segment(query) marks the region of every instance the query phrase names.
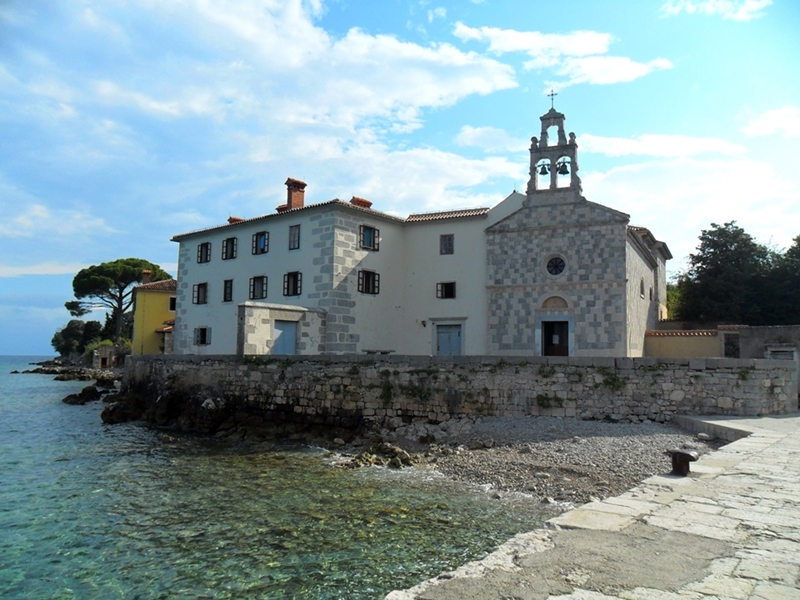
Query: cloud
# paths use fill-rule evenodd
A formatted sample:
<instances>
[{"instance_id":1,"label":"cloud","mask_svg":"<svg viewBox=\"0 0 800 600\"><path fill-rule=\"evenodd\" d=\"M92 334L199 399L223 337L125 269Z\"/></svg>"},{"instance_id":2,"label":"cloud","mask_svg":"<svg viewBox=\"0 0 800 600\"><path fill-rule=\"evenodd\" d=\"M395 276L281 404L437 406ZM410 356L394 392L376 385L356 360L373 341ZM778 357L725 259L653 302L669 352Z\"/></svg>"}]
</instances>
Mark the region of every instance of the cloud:
<instances>
[{"instance_id":1,"label":"cloud","mask_svg":"<svg viewBox=\"0 0 800 600\"><path fill-rule=\"evenodd\" d=\"M720 15L726 19L741 21L748 21L763 16L763 11L772 4L772 0L669 0L661 6L660 10L662 17L674 16L683 12L689 14Z\"/></svg>"},{"instance_id":2,"label":"cloud","mask_svg":"<svg viewBox=\"0 0 800 600\"><path fill-rule=\"evenodd\" d=\"M800 137L800 109L796 106L786 106L781 108L765 112L752 120L751 122L742 128L743 133L748 136L755 137L773 135L782 132L784 138L796 137Z\"/></svg>"},{"instance_id":3,"label":"cloud","mask_svg":"<svg viewBox=\"0 0 800 600\"><path fill-rule=\"evenodd\" d=\"M672 68L672 63L668 60L661 58L653 60L647 63L639 63L626 57L610 56L590 56L577 58L568 58L556 69L557 73L568 77L567 81L546 81L548 87L562 89L570 85L585 83L600 85L629 82L644 76L654 71Z\"/></svg>"},{"instance_id":4,"label":"cloud","mask_svg":"<svg viewBox=\"0 0 800 600\"><path fill-rule=\"evenodd\" d=\"M481 41L489 43L489 52L498 55L514 52L524 52L537 61L536 66L547 66L558 63L561 56L583 56L607 53L613 38L610 34L587 31L581 31L564 34L549 34L533 31L519 31L489 27L472 28L458 21L455 26L453 34L463 41Z\"/></svg>"},{"instance_id":5,"label":"cloud","mask_svg":"<svg viewBox=\"0 0 800 600\"><path fill-rule=\"evenodd\" d=\"M467 125L462 127L455 139L456 143L462 146L478 147L487 152L524 152L528 147L530 142L523 140L513 138L507 134L504 130L492 127L474 127Z\"/></svg>"},{"instance_id":6,"label":"cloud","mask_svg":"<svg viewBox=\"0 0 800 600\"><path fill-rule=\"evenodd\" d=\"M763 243L772 243L779 247L788 247L796 234L796 225L800 220L800 190L769 163L743 158L703 160L695 158L680 158L653 161L613 168L605 172L588 172L581 175L586 198L631 214L631 224L649 227L657 238L666 242L676 259L667 264L670 271L675 272L685 268L685 258L695 250L700 232L713 222L720 223L734 220L750 234ZM754 178L748 173L759 173Z\"/></svg>"},{"instance_id":7,"label":"cloud","mask_svg":"<svg viewBox=\"0 0 800 600\"><path fill-rule=\"evenodd\" d=\"M115 232L114 228L107 225L103 219L90 216L75 210L53 209L39 203L26 206L22 211L14 215L9 206L4 208L7 218L0 222L0 235L10 238L24 238L39 237L67 239L73 237L81 239L99 234L110 234Z\"/></svg>"},{"instance_id":8,"label":"cloud","mask_svg":"<svg viewBox=\"0 0 800 600\"><path fill-rule=\"evenodd\" d=\"M427 15L428 17L428 23L432 23L435 18L445 18L447 13L446 8L442 7L438 7L428 11Z\"/></svg>"},{"instance_id":9,"label":"cloud","mask_svg":"<svg viewBox=\"0 0 800 600\"><path fill-rule=\"evenodd\" d=\"M549 34L533 31L524 32L487 27L473 28L458 22L454 29L453 34L464 42L471 41L489 42L489 53L500 55L513 52L525 53L531 58L524 63L525 69L539 69L548 68L568 79L560 81L546 81L547 88L562 89L568 86L583 83L600 85L633 81L656 70L667 69L673 66L669 60L660 57L644 64L627 57L606 56L614 37L609 34L591 31L579 31L566 34Z\"/></svg>"},{"instance_id":10,"label":"cloud","mask_svg":"<svg viewBox=\"0 0 800 600\"><path fill-rule=\"evenodd\" d=\"M0 264L0 277L16 277L32 275L74 275L89 264L69 263L47 262L31 265L4 265Z\"/></svg>"},{"instance_id":11,"label":"cloud","mask_svg":"<svg viewBox=\"0 0 800 600\"><path fill-rule=\"evenodd\" d=\"M597 153L616 157L634 155L675 158L691 156L699 154L715 153L731 155L737 155L746 152L744 147L721 139L696 137L677 135L667 135L647 134L632 138L622 138L595 136L590 134L582 134L578 140L581 149L591 153Z\"/></svg>"}]
</instances>

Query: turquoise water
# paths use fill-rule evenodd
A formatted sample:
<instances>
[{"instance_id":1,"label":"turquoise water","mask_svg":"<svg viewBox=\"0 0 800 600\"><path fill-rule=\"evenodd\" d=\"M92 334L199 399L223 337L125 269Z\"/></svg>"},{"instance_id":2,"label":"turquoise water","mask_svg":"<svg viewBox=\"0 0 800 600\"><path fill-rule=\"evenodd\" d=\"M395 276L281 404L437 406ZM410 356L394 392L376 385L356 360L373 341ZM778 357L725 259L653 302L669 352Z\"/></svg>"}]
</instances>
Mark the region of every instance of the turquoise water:
<instances>
[{"instance_id":1,"label":"turquoise water","mask_svg":"<svg viewBox=\"0 0 800 600\"><path fill-rule=\"evenodd\" d=\"M432 474L411 469L396 471L377 468L348 470L335 467L335 457L320 449L247 445L153 430L134 423L106 427L100 420L101 402L76 407L63 404L61 398L84 387L84 382L54 382L51 375L9 374L12 369L24 370L35 357L0 357L0 598L222 598L374 599L482 556L517 532L533 529L542 518L538 504L523 497L495 499L479 488L468 488Z\"/></svg>"}]
</instances>

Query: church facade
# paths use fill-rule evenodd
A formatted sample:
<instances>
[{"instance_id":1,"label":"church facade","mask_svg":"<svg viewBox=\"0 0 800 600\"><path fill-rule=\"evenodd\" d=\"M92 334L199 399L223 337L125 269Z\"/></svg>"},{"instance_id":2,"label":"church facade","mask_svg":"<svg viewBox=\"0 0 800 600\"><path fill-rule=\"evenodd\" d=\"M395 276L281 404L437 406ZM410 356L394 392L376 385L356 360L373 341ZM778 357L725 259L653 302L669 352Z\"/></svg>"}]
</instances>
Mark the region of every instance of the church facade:
<instances>
[{"instance_id":1,"label":"church facade","mask_svg":"<svg viewBox=\"0 0 800 600\"><path fill-rule=\"evenodd\" d=\"M231 217L226 224L173 237L180 245L174 352L184 354L290 354L393 353L413 355L487 355L642 356L645 332L667 313L665 263L671 256L665 243L657 241L647 228L630 226L628 215L585 199L581 193L575 134L565 135L564 115L552 109L541 117L542 130L530 147L530 179L525 195L515 191L494 207L412 215L403 219L373 209L370 201L360 198L305 204L305 182L287 179L287 203L270 214L248 219Z\"/></svg>"}]
</instances>

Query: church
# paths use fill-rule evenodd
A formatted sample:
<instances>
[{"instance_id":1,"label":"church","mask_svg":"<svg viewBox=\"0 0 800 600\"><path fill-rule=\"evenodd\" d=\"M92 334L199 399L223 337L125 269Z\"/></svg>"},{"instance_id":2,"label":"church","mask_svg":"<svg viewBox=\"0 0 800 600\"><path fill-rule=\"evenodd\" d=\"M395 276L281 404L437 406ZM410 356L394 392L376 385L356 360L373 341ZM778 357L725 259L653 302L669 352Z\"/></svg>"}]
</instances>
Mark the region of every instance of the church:
<instances>
[{"instance_id":1,"label":"church","mask_svg":"<svg viewBox=\"0 0 800 600\"><path fill-rule=\"evenodd\" d=\"M178 283L173 341L175 353L202 355L273 355L344 354L574 356L597 357L642 356L646 330L655 329L658 319L666 317L666 261L672 258L668 248L645 227L631 226L629 215L587 200L582 194L575 135L564 131L565 116L552 108L541 119L541 136L532 138L530 150L530 177L525 194L515 191L493 207L415 214L402 218L373 209L373 202L360 197L307 204L304 181L287 178L287 201L271 213L250 218L230 217L225 224L173 236L179 247Z\"/></svg>"}]
</instances>

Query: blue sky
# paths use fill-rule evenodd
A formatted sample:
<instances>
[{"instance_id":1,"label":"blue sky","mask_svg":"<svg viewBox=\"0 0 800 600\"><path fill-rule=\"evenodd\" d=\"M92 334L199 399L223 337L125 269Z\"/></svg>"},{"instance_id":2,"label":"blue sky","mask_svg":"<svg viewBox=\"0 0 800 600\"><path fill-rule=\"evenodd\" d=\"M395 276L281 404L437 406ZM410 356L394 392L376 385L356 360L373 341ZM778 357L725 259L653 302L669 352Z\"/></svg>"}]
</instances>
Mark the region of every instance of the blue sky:
<instances>
[{"instance_id":1,"label":"blue sky","mask_svg":"<svg viewBox=\"0 0 800 600\"><path fill-rule=\"evenodd\" d=\"M359 196L371 199L376 209L400 215L421 211L494 205L513 190L526 188L529 137L539 134L539 117L550 108L549 89L556 90L555 105L576 135L585 198L630 213L632 224L647 226L673 250L670 272L682 270L702 228L734 220L759 241L784 249L800 231L800 4L794 0L568 0L556 3L537 0L138 0L80 0L54 3L41 0L0 0L0 350L0 354L51 353L50 338L70 318L62 303L72 298L71 277L85 266L128 256L146 258L175 273L178 246L168 240L175 234L224 222L231 215L250 217L271 212L285 200L284 180L290 176L307 181L307 202Z\"/></svg>"}]
</instances>

